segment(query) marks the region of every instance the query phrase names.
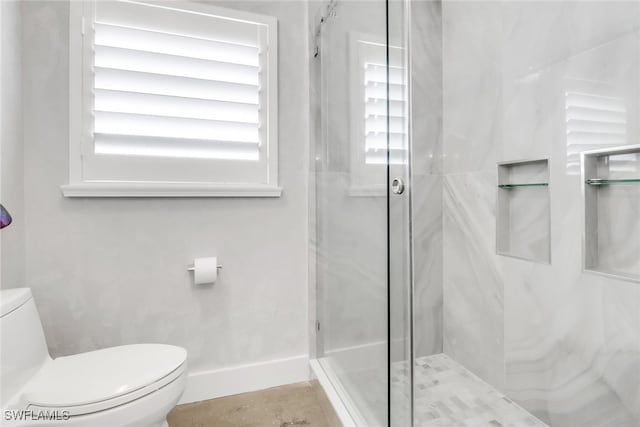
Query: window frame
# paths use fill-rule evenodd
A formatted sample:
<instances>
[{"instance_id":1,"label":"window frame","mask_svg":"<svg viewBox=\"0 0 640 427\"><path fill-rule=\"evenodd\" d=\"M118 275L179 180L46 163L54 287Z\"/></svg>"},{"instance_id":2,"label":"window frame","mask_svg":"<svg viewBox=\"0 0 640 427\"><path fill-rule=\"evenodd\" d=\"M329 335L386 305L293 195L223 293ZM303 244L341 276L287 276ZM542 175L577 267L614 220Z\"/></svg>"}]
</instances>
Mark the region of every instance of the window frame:
<instances>
[{"instance_id":1,"label":"window frame","mask_svg":"<svg viewBox=\"0 0 640 427\"><path fill-rule=\"evenodd\" d=\"M264 54L265 88L261 88L260 107L265 109L266 141L262 141L261 155L266 157L256 167L260 172L246 174L260 176L259 180L249 180L245 183L224 182L224 172L234 161L214 159L191 159L201 163L202 169L220 167L222 171L215 181L166 179L160 180L129 180L117 179L117 169L119 161L114 161L114 180L88 180L87 162L96 156L92 151L86 159L82 154L88 149L93 150L93 99L90 87L93 59L93 39L86 36L86 29L93 23L96 0L84 0L70 2L69 70L69 183L60 187L65 197L280 197L283 190L278 185L278 42L277 18L269 16L185 1L167 3L154 1L129 1L135 3L210 15L232 20L247 21L266 26L266 44ZM188 160L178 158L146 157L140 160L124 155L121 160L122 164L147 164L154 168L161 169L168 163L180 166L189 164Z\"/></svg>"}]
</instances>

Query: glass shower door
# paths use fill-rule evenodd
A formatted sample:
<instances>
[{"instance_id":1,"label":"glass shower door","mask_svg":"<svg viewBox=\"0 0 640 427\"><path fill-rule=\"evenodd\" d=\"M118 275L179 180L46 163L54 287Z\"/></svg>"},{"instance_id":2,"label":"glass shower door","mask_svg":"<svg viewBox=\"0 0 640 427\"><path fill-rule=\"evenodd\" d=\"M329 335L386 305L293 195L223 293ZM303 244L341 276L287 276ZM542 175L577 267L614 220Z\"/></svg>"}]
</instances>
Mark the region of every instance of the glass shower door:
<instances>
[{"instance_id":1,"label":"glass shower door","mask_svg":"<svg viewBox=\"0 0 640 427\"><path fill-rule=\"evenodd\" d=\"M386 103L386 13L384 0L332 2L320 10L317 51L319 90L317 96L320 107L316 137L315 158L316 273L318 308L318 360L357 425L376 427L388 425L388 379L387 216Z\"/></svg>"},{"instance_id":2,"label":"glass shower door","mask_svg":"<svg viewBox=\"0 0 640 427\"><path fill-rule=\"evenodd\" d=\"M388 84L387 105L388 193L388 259L389 321L389 425L401 427L413 425L412 416L413 372L412 355L413 351L412 330L412 239L411 204L412 200L410 127L409 94L410 96L407 39L405 32L407 8L407 2L403 0L387 0L387 31L388 41L387 58L388 62L387 73Z\"/></svg>"},{"instance_id":3,"label":"glass shower door","mask_svg":"<svg viewBox=\"0 0 640 427\"><path fill-rule=\"evenodd\" d=\"M318 310L317 341L318 361L358 426L410 426L411 383L409 318L410 296L409 208L410 188L408 168L406 72L402 34L390 35L389 28L402 29L388 20L391 15L401 24L401 2L391 5L383 0L343 1L325 4L317 14L316 86L315 181L315 249Z\"/></svg>"}]
</instances>

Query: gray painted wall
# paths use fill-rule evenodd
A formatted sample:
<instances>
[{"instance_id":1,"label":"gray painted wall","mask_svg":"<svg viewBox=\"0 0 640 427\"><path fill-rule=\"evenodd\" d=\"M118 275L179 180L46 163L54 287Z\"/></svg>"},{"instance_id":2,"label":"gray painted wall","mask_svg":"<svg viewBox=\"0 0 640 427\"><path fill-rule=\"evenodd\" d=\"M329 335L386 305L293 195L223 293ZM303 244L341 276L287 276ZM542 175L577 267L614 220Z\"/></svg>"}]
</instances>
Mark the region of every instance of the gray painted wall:
<instances>
[{"instance_id":1,"label":"gray painted wall","mask_svg":"<svg viewBox=\"0 0 640 427\"><path fill-rule=\"evenodd\" d=\"M279 181L284 190L282 198L270 199L169 199L69 199L62 197L59 186L68 181L68 2L24 2L23 43L30 48L24 52L24 108L26 244L26 284L33 289L52 354L58 356L114 345L141 342L161 342L181 345L188 349L191 371L195 371L306 354L308 350L307 309L307 250L308 98L307 10L305 2L230 2L217 4L272 15L279 19L279 153ZM215 286L194 287L186 268L197 256L217 255L224 268Z\"/></svg>"},{"instance_id":2,"label":"gray painted wall","mask_svg":"<svg viewBox=\"0 0 640 427\"><path fill-rule=\"evenodd\" d=\"M11 226L2 230L0 235L1 249L0 287L11 287L24 286L25 274L25 233L23 159L22 120L22 69L21 16L20 3L13 1L4 1L0 3L1 12L0 39L2 44L0 48L1 56L1 84L0 147L0 201L10 212L14 220Z\"/></svg>"}]
</instances>

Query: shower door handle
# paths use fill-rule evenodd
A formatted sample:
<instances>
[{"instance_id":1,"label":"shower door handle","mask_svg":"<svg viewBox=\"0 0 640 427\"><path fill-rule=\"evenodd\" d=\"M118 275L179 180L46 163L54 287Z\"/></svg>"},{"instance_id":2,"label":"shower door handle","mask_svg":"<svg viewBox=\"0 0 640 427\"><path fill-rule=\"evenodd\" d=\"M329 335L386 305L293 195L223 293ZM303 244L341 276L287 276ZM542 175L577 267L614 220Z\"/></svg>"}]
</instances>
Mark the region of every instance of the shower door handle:
<instances>
[{"instance_id":1,"label":"shower door handle","mask_svg":"<svg viewBox=\"0 0 640 427\"><path fill-rule=\"evenodd\" d=\"M405 185L403 180L401 177L397 177L393 179L391 188L393 193L399 195L403 193L405 188Z\"/></svg>"}]
</instances>

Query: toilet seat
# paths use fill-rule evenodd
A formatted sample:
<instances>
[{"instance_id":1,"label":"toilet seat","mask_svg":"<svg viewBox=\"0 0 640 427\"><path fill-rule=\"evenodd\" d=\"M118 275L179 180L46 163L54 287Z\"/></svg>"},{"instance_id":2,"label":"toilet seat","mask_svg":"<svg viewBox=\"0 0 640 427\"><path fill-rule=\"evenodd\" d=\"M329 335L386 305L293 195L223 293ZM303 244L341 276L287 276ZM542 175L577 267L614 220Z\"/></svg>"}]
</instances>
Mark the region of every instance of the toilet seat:
<instances>
[{"instance_id":1,"label":"toilet seat","mask_svg":"<svg viewBox=\"0 0 640 427\"><path fill-rule=\"evenodd\" d=\"M66 411L71 416L84 415L101 411L125 404L154 392L169 384L181 376L186 368L186 351L180 347L158 344L140 344L109 348L56 359L44 366L22 391L21 400L29 409Z\"/></svg>"}]
</instances>

